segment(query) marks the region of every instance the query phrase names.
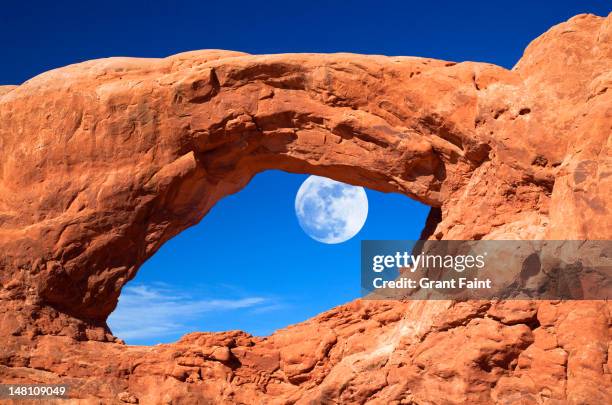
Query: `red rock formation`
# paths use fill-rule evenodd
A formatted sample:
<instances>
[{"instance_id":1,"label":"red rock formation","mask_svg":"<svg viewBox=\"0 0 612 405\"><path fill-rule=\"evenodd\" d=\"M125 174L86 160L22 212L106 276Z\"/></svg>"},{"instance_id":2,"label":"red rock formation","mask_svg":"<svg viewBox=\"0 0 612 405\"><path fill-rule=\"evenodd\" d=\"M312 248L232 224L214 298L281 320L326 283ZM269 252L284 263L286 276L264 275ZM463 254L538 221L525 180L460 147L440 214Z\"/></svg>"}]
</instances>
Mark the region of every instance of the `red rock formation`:
<instances>
[{"instance_id":1,"label":"red rock formation","mask_svg":"<svg viewBox=\"0 0 612 405\"><path fill-rule=\"evenodd\" d=\"M199 221L220 198L243 187L259 171L270 169L312 173L386 192L400 192L434 207L425 234L436 239L611 239L610 215L612 120L612 18L581 15L555 27L531 43L512 71L484 63L456 63L412 57L301 54L256 56L224 51L197 51L160 59L113 58L86 62L47 72L17 87L0 87L0 252L0 376L3 382L60 382L72 385L72 396L94 403L341 403L607 403L612 396L611 304L604 302L378 302L356 301L264 338L255 338L240 332L189 334L175 344L150 347L125 346L114 338L104 322L115 306L122 286L134 276L139 266L170 238Z\"/></svg>"}]
</instances>

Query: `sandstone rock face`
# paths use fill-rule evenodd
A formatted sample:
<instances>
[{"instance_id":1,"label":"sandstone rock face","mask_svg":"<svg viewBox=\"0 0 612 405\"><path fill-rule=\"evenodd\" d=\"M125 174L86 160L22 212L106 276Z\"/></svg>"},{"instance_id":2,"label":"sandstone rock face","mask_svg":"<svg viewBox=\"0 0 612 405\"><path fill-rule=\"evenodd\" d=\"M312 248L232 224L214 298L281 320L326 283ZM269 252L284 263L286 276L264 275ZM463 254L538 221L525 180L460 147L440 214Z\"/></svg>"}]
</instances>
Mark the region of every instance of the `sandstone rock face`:
<instances>
[{"instance_id":1,"label":"sandstone rock face","mask_svg":"<svg viewBox=\"0 0 612 405\"><path fill-rule=\"evenodd\" d=\"M432 239L611 239L612 227L609 198L612 190L612 18L581 15L555 27L531 43L512 71L485 63L457 63L412 57L300 54L254 56L229 51L196 51L159 59L112 58L87 62L47 72L20 86L0 86L0 377L3 383L70 383L73 398L93 403L399 403L432 404L489 403L609 403L612 396L611 304L601 301L545 302L355 301L262 339L239 332L189 334L175 344L150 347L125 346L113 336L104 321L114 308L122 286L134 276L139 266L170 238L199 221L220 198L241 188L258 172L269 169L312 173L386 192L399 192L433 207L423 236Z\"/></svg>"}]
</instances>

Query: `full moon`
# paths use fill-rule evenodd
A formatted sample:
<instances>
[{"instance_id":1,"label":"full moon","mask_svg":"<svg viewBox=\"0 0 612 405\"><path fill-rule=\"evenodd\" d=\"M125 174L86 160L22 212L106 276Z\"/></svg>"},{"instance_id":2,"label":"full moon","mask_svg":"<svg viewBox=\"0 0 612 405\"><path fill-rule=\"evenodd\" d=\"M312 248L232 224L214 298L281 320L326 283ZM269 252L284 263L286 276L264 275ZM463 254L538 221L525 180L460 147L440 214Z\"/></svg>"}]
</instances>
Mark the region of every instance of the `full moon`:
<instances>
[{"instance_id":1,"label":"full moon","mask_svg":"<svg viewBox=\"0 0 612 405\"><path fill-rule=\"evenodd\" d=\"M300 225L307 235L320 242L330 244L335 244L347 241L356 235L364 225L368 214L368 202L366 193L363 188L349 185L326 178L317 176L310 176L303 183L297 193L295 200L295 211Z\"/></svg>"}]
</instances>

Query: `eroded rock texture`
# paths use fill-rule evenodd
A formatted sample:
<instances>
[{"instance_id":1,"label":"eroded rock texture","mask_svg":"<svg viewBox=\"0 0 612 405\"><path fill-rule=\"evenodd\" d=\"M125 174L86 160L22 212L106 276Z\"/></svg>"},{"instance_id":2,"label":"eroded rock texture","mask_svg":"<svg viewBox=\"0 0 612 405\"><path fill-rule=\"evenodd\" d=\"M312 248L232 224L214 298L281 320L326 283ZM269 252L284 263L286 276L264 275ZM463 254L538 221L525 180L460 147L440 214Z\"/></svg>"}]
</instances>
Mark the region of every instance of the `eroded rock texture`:
<instances>
[{"instance_id":1,"label":"eroded rock texture","mask_svg":"<svg viewBox=\"0 0 612 405\"><path fill-rule=\"evenodd\" d=\"M270 169L312 173L386 192L399 192L433 206L424 236L434 239L611 239L612 231L609 197L612 190L612 18L581 15L555 27L531 43L513 70L482 63L457 63L412 57L300 54L254 56L229 51L197 51L159 59L112 58L81 63L42 74L21 85L0 87L0 371L1 382L60 382L72 384L74 398L94 403L381 403L451 404L468 403L609 403L612 396L611 304L604 302L353 302L262 339L238 332L189 334L175 344L150 347L128 347L115 339L104 322L114 308L122 286L134 276L139 266L170 238L199 221L219 199L242 188L257 172Z\"/></svg>"}]
</instances>

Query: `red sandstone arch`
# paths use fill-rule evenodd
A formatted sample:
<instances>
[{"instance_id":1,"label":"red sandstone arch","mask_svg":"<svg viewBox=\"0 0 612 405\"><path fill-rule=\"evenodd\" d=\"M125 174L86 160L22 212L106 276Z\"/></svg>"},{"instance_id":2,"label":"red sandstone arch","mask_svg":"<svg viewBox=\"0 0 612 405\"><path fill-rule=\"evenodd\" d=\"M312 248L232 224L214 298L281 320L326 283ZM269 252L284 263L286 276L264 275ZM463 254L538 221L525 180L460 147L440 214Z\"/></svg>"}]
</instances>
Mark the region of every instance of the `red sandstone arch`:
<instances>
[{"instance_id":1,"label":"red sandstone arch","mask_svg":"<svg viewBox=\"0 0 612 405\"><path fill-rule=\"evenodd\" d=\"M410 57L299 54L256 56L224 51L198 51L160 59L113 58L82 63L51 71L18 86L0 88L0 275L3 336L11 336L3 365L20 365L20 347L41 334L102 341L111 339L104 321L115 306L121 288L163 242L200 220L217 200L242 188L256 172L271 169L318 174L381 191L396 191L440 209L441 218L428 233L433 238L610 238L610 222L593 218L609 218L610 164L610 127L612 39L610 17L578 16L536 39L513 71L482 63L457 63ZM283 369L292 384L307 390L318 385L306 369ZM424 314L454 317L456 307L438 303L419 307ZM517 341L498 350L522 350L534 341L528 327L515 337ZM609 309L603 303L583 304L588 317L600 311L609 320ZM466 311L478 314L493 310L491 304L471 303ZM528 324L539 306L529 302L526 317L515 322ZM603 373L588 375L604 387L611 386ZM608 341L599 329L589 337L605 345ZM374 310L382 313L404 311L406 306ZM505 319L515 308L505 308L496 319ZM500 379L483 372L477 378ZM324 335L313 346L328 342ZM398 340L390 350L397 354Z\"/></svg>"},{"instance_id":2,"label":"red sandstone arch","mask_svg":"<svg viewBox=\"0 0 612 405\"><path fill-rule=\"evenodd\" d=\"M109 59L67 67L36 78L4 96L5 150L12 151L1 167L14 198L5 199L4 230L21 230L11 234L8 244L14 244L12 266L28 268L39 295L55 307L81 318L104 320L114 306L121 285L134 275L137 267L167 239L200 220L218 199L240 189L259 171L270 169L315 173L382 191L398 191L438 208L469 179L470 174L489 158L491 138L479 135L475 127L478 111L480 75L491 78L480 87L511 81L514 75L496 67L469 63L459 64L425 59L348 55L306 55L250 56L212 50L174 56L163 60ZM14 111L13 105L30 106ZM38 145L25 151L22 145Z\"/></svg>"}]
</instances>

